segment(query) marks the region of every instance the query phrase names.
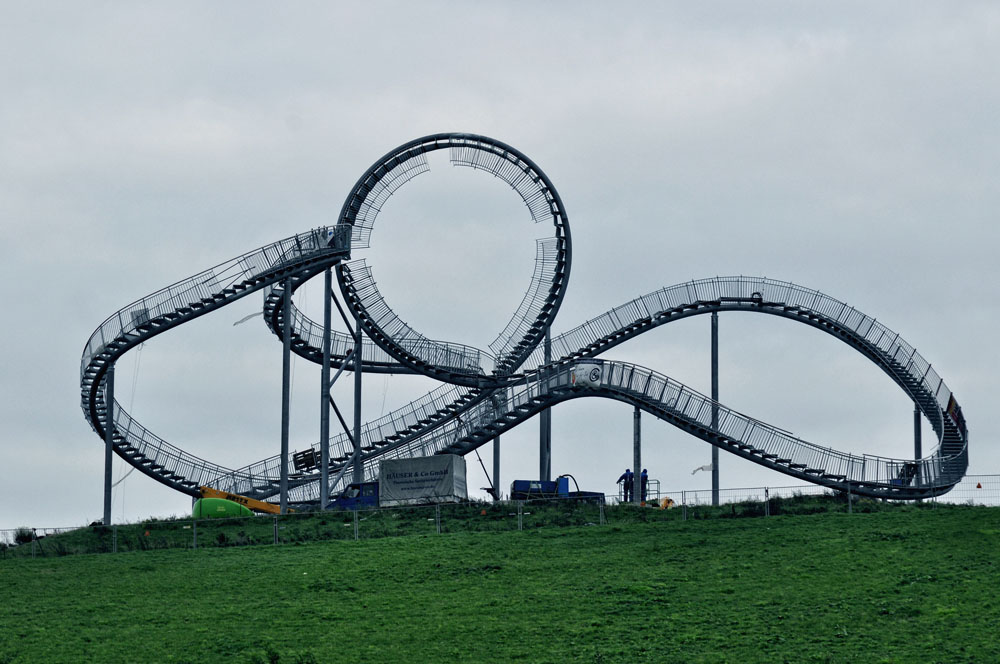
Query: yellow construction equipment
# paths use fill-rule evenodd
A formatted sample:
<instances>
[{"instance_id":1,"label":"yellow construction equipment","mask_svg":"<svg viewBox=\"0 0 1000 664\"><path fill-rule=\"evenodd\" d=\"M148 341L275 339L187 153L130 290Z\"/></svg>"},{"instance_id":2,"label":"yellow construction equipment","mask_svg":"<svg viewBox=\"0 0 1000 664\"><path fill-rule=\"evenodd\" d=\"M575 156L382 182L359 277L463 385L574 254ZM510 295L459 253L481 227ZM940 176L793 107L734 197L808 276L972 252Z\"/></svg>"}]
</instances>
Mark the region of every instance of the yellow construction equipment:
<instances>
[{"instance_id":1,"label":"yellow construction equipment","mask_svg":"<svg viewBox=\"0 0 1000 664\"><path fill-rule=\"evenodd\" d=\"M199 490L204 498L220 498L238 503L245 506L253 511L271 514L280 514L280 506L275 504L250 498L245 496L222 491L206 486L200 486ZM288 509L287 512L294 512L294 510Z\"/></svg>"}]
</instances>

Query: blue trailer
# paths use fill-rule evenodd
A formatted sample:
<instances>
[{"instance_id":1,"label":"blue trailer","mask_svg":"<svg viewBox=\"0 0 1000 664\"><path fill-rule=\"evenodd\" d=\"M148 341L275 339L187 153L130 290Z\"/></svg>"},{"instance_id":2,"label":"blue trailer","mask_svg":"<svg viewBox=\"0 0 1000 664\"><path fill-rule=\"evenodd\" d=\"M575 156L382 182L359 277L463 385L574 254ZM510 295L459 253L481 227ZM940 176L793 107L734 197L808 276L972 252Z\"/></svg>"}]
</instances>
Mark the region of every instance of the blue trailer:
<instances>
[{"instance_id":1,"label":"blue trailer","mask_svg":"<svg viewBox=\"0 0 1000 664\"><path fill-rule=\"evenodd\" d=\"M552 481L532 480L516 480L511 484L510 495L511 500L564 499L571 499L604 502L605 498L604 493L588 491L580 491L578 487L576 491L569 491L569 485L570 475L563 475Z\"/></svg>"}]
</instances>

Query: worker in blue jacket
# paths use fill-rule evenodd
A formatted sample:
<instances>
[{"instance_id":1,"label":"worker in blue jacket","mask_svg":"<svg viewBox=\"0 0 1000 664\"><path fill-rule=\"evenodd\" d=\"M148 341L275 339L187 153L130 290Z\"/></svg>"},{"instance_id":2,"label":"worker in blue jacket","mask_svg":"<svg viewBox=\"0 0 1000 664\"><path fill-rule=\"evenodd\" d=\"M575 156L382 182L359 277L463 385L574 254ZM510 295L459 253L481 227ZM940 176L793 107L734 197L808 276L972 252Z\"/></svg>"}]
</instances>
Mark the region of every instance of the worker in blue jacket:
<instances>
[{"instance_id":1,"label":"worker in blue jacket","mask_svg":"<svg viewBox=\"0 0 1000 664\"><path fill-rule=\"evenodd\" d=\"M629 502L631 501L634 478L634 474L628 467L625 472L618 478L617 483L621 485L624 481L623 492L623 502Z\"/></svg>"},{"instance_id":2,"label":"worker in blue jacket","mask_svg":"<svg viewBox=\"0 0 1000 664\"><path fill-rule=\"evenodd\" d=\"M647 491L648 475L646 469L642 469L640 478L641 490L641 498L642 502L645 502L647 498Z\"/></svg>"}]
</instances>

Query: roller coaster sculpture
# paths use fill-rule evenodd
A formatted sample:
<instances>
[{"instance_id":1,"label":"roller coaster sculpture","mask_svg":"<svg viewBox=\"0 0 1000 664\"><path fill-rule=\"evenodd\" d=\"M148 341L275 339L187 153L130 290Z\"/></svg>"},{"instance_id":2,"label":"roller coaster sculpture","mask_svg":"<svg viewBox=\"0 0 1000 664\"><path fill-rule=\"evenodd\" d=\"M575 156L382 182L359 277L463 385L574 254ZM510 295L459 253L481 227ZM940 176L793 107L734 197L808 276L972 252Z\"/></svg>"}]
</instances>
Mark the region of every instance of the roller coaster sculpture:
<instances>
[{"instance_id":1,"label":"roller coaster sculpture","mask_svg":"<svg viewBox=\"0 0 1000 664\"><path fill-rule=\"evenodd\" d=\"M859 495L897 499L921 499L946 493L966 474L968 429L956 399L931 365L896 333L842 301L794 284L760 277L715 277L669 286L634 299L551 339L552 360L546 364L540 345L564 298L571 266L571 237L564 205L550 180L530 159L509 145L480 135L449 133L418 138L388 153L369 168L350 191L335 225L305 232L246 253L143 298L114 313L93 332L84 349L80 369L82 409L93 430L104 440L109 426L115 453L145 474L185 494L198 495L198 486L207 486L263 500L278 494L283 463L288 474L289 502L315 502L321 496L317 464L295 467L279 454L232 470L190 454L147 430L116 402L109 422L106 396L108 371L128 351L154 336L263 290L265 322L276 336L283 338L285 288L295 289L332 266L344 301L364 332L361 369L365 372L422 374L442 381L442 386L404 407L364 425L357 453L347 434L330 438L330 475L359 463L366 478L375 477L380 459L444 453L466 454L554 404L580 397L603 397L628 403L726 451L798 479ZM930 455L917 460L850 454L814 444L728 408L660 373L626 362L595 359L605 351L658 326L695 315L724 311L764 313L803 323L836 337L877 365L909 396L936 433L937 445ZM513 316L486 351L464 345L429 339L400 319L382 295L365 260L352 259L352 253L367 248L377 216L389 197L409 180L429 170L427 154L447 148L453 165L482 170L504 180L522 199L534 221L552 224L551 236L537 241L535 267L528 290ZM312 362L323 363L323 327L291 305L289 322L291 351ZM352 335L332 332L330 368L354 370L350 356L355 344ZM600 363L594 381L575 381L574 369L581 363ZM340 472L328 490L332 494L350 479Z\"/></svg>"}]
</instances>

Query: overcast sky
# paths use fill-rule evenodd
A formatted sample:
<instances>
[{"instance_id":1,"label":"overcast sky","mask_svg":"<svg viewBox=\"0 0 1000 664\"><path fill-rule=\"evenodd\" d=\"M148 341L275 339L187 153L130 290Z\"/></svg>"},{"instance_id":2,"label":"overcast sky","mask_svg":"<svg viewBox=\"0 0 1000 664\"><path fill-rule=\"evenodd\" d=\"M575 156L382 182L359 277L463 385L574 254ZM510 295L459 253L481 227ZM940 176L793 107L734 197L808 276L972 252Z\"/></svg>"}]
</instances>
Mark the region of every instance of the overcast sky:
<instances>
[{"instance_id":1,"label":"overcast sky","mask_svg":"<svg viewBox=\"0 0 1000 664\"><path fill-rule=\"evenodd\" d=\"M1000 314L996 260L1000 162L1000 9L993 3L870 2L542 3L0 3L0 268L7 294L1 331L5 354L0 382L0 528L81 525L102 515L103 447L79 409L79 363L85 340L106 317L139 297L256 247L334 221L349 188L373 161L399 144L433 132L483 133L517 147L543 168L561 194L570 218L574 253L567 297L552 330L557 334L638 295L693 278L732 274L763 275L818 289L876 317L916 347L956 393L970 427L970 473L1000 473L996 327ZM426 335L486 347L516 307L530 280L535 238L547 234L499 181L433 160L431 172L406 185L385 207L366 256L389 303ZM259 319L232 327L262 304L258 295L156 338L118 362L117 398L154 432L195 454L235 468L279 450L281 347ZM815 442L853 452L905 457L912 452L912 405L887 376L834 338L785 320L737 313L720 316L721 402ZM632 456L632 411L625 404L582 398L557 407L553 416L553 474L572 473L584 489L609 490ZM615 349L607 356L641 364L709 392L709 317L676 322ZM710 460L709 445L644 416L644 467L670 491L708 488L711 476L690 471ZM115 488L115 520L188 513L191 500L136 472ZM291 446L301 450L319 437L319 367L296 360ZM502 484L538 476L536 418L503 437ZM366 377L365 420L382 414L435 386L424 378ZM787 486L791 479L722 453L722 487ZM299 298L306 312L319 317L318 282ZM486 486L474 454L467 457L471 487ZM129 469L116 458L115 480ZM491 447L479 450L490 468Z\"/></svg>"}]
</instances>

